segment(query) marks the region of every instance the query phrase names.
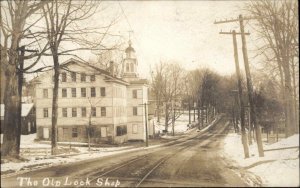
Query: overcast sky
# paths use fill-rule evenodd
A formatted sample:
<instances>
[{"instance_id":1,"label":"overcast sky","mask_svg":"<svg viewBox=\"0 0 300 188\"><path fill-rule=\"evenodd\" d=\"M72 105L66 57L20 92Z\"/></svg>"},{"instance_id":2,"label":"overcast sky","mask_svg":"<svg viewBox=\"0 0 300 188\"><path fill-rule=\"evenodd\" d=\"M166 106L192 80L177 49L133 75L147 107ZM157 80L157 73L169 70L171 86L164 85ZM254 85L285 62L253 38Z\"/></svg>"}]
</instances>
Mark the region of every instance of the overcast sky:
<instances>
[{"instance_id":1,"label":"overcast sky","mask_svg":"<svg viewBox=\"0 0 300 188\"><path fill-rule=\"evenodd\" d=\"M142 75L149 74L149 64L152 67L161 60L165 61L172 60L179 62L185 68L189 70L200 67L208 67L223 75L234 73L235 69L233 55L232 35L221 35L217 33L221 30L226 31L235 29L239 30L239 23L214 25L215 20L235 18L242 13L243 5L248 1L144 1L140 2L136 1L122 1L119 3L114 1L110 3L111 9L119 9L123 8L125 14L118 24L121 33L128 36L128 32L131 27L134 32L132 37L133 46L136 50L139 63L140 72ZM251 52L252 46L249 37L248 47ZM242 55L240 52L240 62L242 62ZM246 30L251 29L246 26ZM240 42L238 47L241 48ZM237 40L240 41L240 36Z\"/></svg>"},{"instance_id":2,"label":"overcast sky","mask_svg":"<svg viewBox=\"0 0 300 188\"><path fill-rule=\"evenodd\" d=\"M180 63L185 69L190 70L202 67L207 67L223 75L228 75L235 72L232 38L232 35L220 35L218 31L229 31L234 29L239 31L239 23L214 24L214 20L237 18L239 14L245 14L242 10L244 6L248 1L204 1L197 1L105 1L100 5L107 8L103 11L99 11L88 23L81 24L89 24L103 26L103 23L108 23L115 17L119 17L119 21L109 31L116 34L123 35L122 40L127 43L129 39L129 31L133 30L131 36L132 44L135 49L139 64L138 70L141 76L150 78L150 67L154 67L160 61L175 61ZM251 35L247 37L247 43L250 58L253 56L251 52L254 48L253 41L254 33L246 21L245 26L246 31L250 30ZM79 56L87 61L94 58L91 53L84 52L78 52ZM241 41L240 36L238 36L239 58L242 64ZM256 63L250 60L250 66ZM66 57L62 57L60 61L64 61ZM124 50L127 46L123 46ZM51 61L50 57L47 61Z\"/></svg>"}]
</instances>

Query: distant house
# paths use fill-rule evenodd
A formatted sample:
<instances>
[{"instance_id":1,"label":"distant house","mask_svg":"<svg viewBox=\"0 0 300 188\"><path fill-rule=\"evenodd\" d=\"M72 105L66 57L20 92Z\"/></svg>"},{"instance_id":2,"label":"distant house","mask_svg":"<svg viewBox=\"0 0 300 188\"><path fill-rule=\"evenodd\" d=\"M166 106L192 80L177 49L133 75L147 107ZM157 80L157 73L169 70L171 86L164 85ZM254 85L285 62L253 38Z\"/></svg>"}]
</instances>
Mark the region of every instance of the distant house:
<instances>
[{"instance_id":1,"label":"distant house","mask_svg":"<svg viewBox=\"0 0 300 188\"><path fill-rule=\"evenodd\" d=\"M36 126L35 109L34 104L32 103L24 104L23 102L22 107L22 114L21 112L22 121L21 126L22 124L21 133L24 135L34 133L36 132ZM3 104L1 104L1 133L3 133L4 116L5 112L5 105Z\"/></svg>"},{"instance_id":2,"label":"distant house","mask_svg":"<svg viewBox=\"0 0 300 188\"><path fill-rule=\"evenodd\" d=\"M68 141L87 142L89 134L92 142L99 143L122 143L128 140L145 140L146 136L145 131L145 116L144 109L142 104L148 102L148 91L147 80L138 78L137 67L138 63L135 57L135 51L129 42L129 46L126 50L126 57L123 62L123 73L121 78L115 76L113 62L111 63L109 71L100 68L90 64L75 59L71 59L61 64L60 80L58 92L58 106L57 137L58 141ZM53 71L48 71L35 78L35 97L37 125L37 136L39 139L50 140L51 136L51 127L53 88Z\"/></svg>"}]
</instances>

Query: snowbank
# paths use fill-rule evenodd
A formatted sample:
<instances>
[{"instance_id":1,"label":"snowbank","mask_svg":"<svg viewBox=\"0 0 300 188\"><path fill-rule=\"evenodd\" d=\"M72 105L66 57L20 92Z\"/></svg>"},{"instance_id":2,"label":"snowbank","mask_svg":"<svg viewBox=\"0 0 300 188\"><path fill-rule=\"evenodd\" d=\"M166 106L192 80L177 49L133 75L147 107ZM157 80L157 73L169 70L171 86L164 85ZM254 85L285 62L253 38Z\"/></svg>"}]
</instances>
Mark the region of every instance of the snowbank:
<instances>
[{"instance_id":1,"label":"snowbank","mask_svg":"<svg viewBox=\"0 0 300 188\"><path fill-rule=\"evenodd\" d=\"M293 147L298 146L298 148L274 150L264 152L265 156L263 157L258 157L257 145L254 143L249 146L250 158L245 159L243 149L241 142L241 135L231 133L227 135L224 141L224 152L226 157L231 160L234 160L235 165L240 166L249 171L259 176L262 180L263 186L299 186L299 134L294 135L286 139L282 139L282 140L276 143L270 145L264 144L264 150L280 148Z\"/></svg>"},{"instance_id":2,"label":"snowbank","mask_svg":"<svg viewBox=\"0 0 300 188\"><path fill-rule=\"evenodd\" d=\"M190 133L188 132L192 129L189 127L188 128L189 120L189 116L188 111L186 111L178 117L175 121L174 128L174 132L177 133ZM165 130L165 121L164 117L161 117L159 122L158 123L156 117L154 120L155 124L155 128L157 134L159 130L160 134L161 133ZM191 123L193 124L197 124L197 120L195 123L193 120L193 113L191 113ZM172 125L171 123L168 127L168 132L172 132ZM216 120L222 116L217 116L217 118L210 124L214 124ZM210 125L206 126L209 127L209 126Z\"/></svg>"},{"instance_id":3,"label":"snowbank","mask_svg":"<svg viewBox=\"0 0 300 188\"><path fill-rule=\"evenodd\" d=\"M45 144L39 143L35 141L36 137L36 135L34 132L33 134L25 135L21 135L21 141L20 148L50 148L50 145L49 144ZM1 134L1 143L3 143L3 134Z\"/></svg>"}]
</instances>

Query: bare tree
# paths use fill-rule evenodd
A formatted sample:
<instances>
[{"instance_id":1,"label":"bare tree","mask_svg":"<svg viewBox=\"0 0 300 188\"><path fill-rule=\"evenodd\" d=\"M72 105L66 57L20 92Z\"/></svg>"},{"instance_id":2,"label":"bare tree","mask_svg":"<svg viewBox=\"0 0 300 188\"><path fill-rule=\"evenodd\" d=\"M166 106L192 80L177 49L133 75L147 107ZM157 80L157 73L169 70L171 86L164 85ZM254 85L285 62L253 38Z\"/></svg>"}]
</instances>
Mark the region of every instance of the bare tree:
<instances>
[{"instance_id":1,"label":"bare tree","mask_svg":"<svg viewBox=\"0 0 300 188\"><path fill-rule=\"evenodd\" d=\"M195 108L197 108L198 120L198 127L200 130L200 124L199 120L200 116L200 109L199 96L201 93L202 81L201 83L203 73L200 69L196 69L196 70L190 72L190 76L191 75L189 80L190 86L189 86L191 91L191 95L192 99L191 99L194 106L194 121L196 121L195 114ZM196 103L196 107L195 105Z\"/></svg>"},{"instance_id":2,"label":"bare tree","mask_svg":"<svg viewBox=\"0 0 300 188\"><path fill-rule=\"evenodd\" d=\"M160 103L164 103L165 107L165 131L167 132L169 124L170 124L174 125L174 121L180 116L180 113L174 113L174 109L175 103L180 101L181 103L182 92L183 94L184 75L182 67L178 66L180 65L176 63L170 63L160 62L160 64L156 65L156 66L152 75L153 79L152 86L152 88L155 94L156 100L157 110L159 110Z\"/></svg>"},{"instance_id":3,"label":"bare tree","mask_svg":"<svg viewBox=\"0 0 300 188\"><path fill-rule=\"evenodd\" d=\"M114 75L118 77L120 77L122 73L123 57L123 51L119 50L121 49L121 43L116 43L114 48L116 49L102 51L101 53L96 53L97 57L96 63L95 61L93 64L93 65L105 70L110 71L111 66L111 62L114 62Z\"/></svg>"},{"instance_id":4,"label":"bare tree","mask_svg":"<svg viewBox=\"0 0 300 188\"><path fill-rule=\"evenodd\" d=\"M164 66L161 62L158 66L157 64L154 71L153 69L151 73L152 80L151 85L151 89L155 96L156 109L157 117L157 122L160 122L160 118L161 112L160 107L163 102L162 96L162 92L164 87L163 76Z\"/></svg>"},{"instance_id":5,"label":"bare tree","mask_svg":"<svg viewBox=\"0 0 300 188\"><path fill-rule=\"evenodd\" d=\"M50 47L50 53L45 55L51 55L53 60L54 80L54 84L52 104L52 121L51 142L52 154L55 154L57 146L57 138L56 134L57 126L58 90L59 86L60 66L59 56L63 55L75 55L71 52L82 50L110 50L114 47L108 48L104 45L103 39L108 35L109 28L115 23L115 20L110 23L106 26L102 28L92 28L84 26L83 23L97 11L100 3L96 1L91 1L87 0L83 1L74 1L70 0L66 1L55 0L51 1L43 7L43 13L45 17L47 39ZM64 49L63 44L70 41L79 45L80 46L72 49ZM87 33L99 35L94 38L89 40L86 35ZM103 29L100 32L99 29Z\"/></svg>"},{"instance_id":6,"label":"bare tree","mask_svg":"<svg viewBox=\"0 0 300 188\"><path fill-rule=\"evenodd\" d=\"M25 41L27 44L22 43L23 39L28 38L32 33L29 32L31 27L35 25L43 17L39 17L30 22L29 21L30 17L42 8L42 6L47 2L41 1L1 1L1 17L0 21L1 31L1 69L3 70L5 79L4 103L5 105L4 126L3 148L0 155L15 158L19 157L21 125L21 99L22 87L23 73L29 70L33 66L38 63L40 56L36 53L25 56L25 47L35 42ZM39 56L29 65L23 65L24 59L28 59ZM45 50L46 46L42 49Z\"/></svg>"},{"instance_id":7,"label":"bare tree","mask_svg":"<svg viewBox=\"0 0 300 188\"><path fill-rule=\"evenodd\" d=\"M286 130L286 136L292 135L296 131L298 131L299 125L296 119L296 110L294 104L296 105L297 85L294 81L298 74L294 67L299 67L299 62L297 57L299 52L298 47L298 36L299 32L298 27L298 1L272 1L262 0L260 1L253 1L248 4L247 10L257 18L257 23L255 26L257 33L258 31L259 38L263 40L263 45L258 48L259 52L266 60L268 68L272 68L272 71L276 71L280 78L281 90L285 108Z\"/></svg>"}]
</instances>

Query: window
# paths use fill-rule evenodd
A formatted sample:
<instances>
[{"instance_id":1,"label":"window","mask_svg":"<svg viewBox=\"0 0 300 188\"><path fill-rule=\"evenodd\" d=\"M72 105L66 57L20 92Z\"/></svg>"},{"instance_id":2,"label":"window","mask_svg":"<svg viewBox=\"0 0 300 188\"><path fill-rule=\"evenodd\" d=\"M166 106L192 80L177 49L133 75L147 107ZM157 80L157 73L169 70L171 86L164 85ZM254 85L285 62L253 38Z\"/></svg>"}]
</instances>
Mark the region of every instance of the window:
<instances>
[{"instance_id":1,"label":"window","mask_svg":"<svg viewBox=\"0 0 300 188\"><path fill-rule=\"evenodd\" d=\"M106 107L101 107L101 116L106 116Z\"/></svg>"},{"instance_id":2,"label":"window","mask_svg":"<svg viewBox=\"0 0 300 188\"><path fill-rule=\"evenodd\" d=\"M96 107L92 107L91 109L91 113L93 117L96 117Z\"/></svg>"},{"instance_id":3,"label":"window","mask_svg":"<svg viewBox=\"0 0 300 188\"><path fill-rule=\"evenodd\" d=\"M67 117L67 108L62 108L62 115L63 117Z\"/></svg>"},{"instance_id":4,"label":"window","mask_svg":"<svg viewBox=\"0 0 300 188\"><path fill-rule=\"evenodd\" d=\"M67 78L66 72L63 72L62 75L62 82L66 82Z\"/></svg>"},{"instance_id":5,"label":"window","mask_svg":"<svg viewBox=\"0 0 300 188\"><path fill-rule=\"evenodd\" d=\"M134 72L134 67L133 63L130 64L131 70L131 72Z\"/></svg>"},{"instance_id":6,"label":"window","mask_svg":"<svg viewBox=\"0 0 300 188\"><path fill-rule=\"evenodd\" d=\"M48 116L48 108L44 108L43 111L44 118L47 118Z\"/></svg>"},{"instance_id":7,"label":"window","mask_svg":"<svg viewBox=\"0 0 300 188\"><path fill-rule=\"evenodd\" d=\"M106 127L102 127L100 128L101 132L101 137L107 137L107 128Z\"/></svg>"},{"instance_id":8,"label":"window","mask_svg":"<svg viewBox=\"0 0 300 188\"><path fill-rule=\"evenodd\" d=\"M129 72L129 64L127 62L126 67L126 72Z\"/></svg>"},{"instance_id":9,"label":"window","mask_svg":"<svg viewBox=\"0 0 300 188\"><path fill-rule=\"evenodd\" d=\"M104 96L106 96L106 91L105 87L101 87L100 89L102 98Z\"/></svg>"},{"instance_id":10,"label":"window","mask_svg":"<svg viewBox=\"0 0 300 188\"><path fill-rule=\"evenodd\" d=\"M86 88L81 88L81 97L86 97Z\"/></svg>"},{"instance_id":11,"label":"window","mask_svg":"<svg viewBox=\"0 0 300 188\"><path fill-rule=\"evenodd\" d=\"M86 74L85 73L81 73L81 82L86 82Z\"/></svg>"},{"instance_id":12,"label":"window","mask_svg":"<svg viewBox=\"0 0 300 188\"><path fill-rule=\"evenodd\" d=\"M43 89L43 98L48 98L48 89Z\"/></svg>"},{"instance_id":13,"label":"window","mask_svg":"<svg viewBox=\"0 0 300 188\"><path fill-rule=\"evenodd\" d=\"M72 117L77 117L77 108L72 108Z\"/></svg>"},{"instance_id":14,"label":"window","mask_svg":"<svg viewBox=\"0 0 300 188\"><path fill-rule=\"evenodd\" d=\"M137 107L133 107L133 115L136 116L138 115L138 111Z\"/></svg>"},{"instance_id":15,"label":"window","mask_svg":"<svg viewBox=\"0 0 300 188\"><path fill-rule=\"evenodd\" d=\"M138 125L134 124L132 126L132 132L133 134L137 134L138 132Z\"/></svg>"},{"instance_id":16,"label":"window","mask_svg":"<svg viewBox=\"0 0 300 188\"><path fill-rule=\"evenodd\" d=\"M86 107L82 107L81 110L81 115L82 117L86 117Z\"/></svg>"},{"instance_id":17,"label":"window","mask_svg":"<svg viewBox=\"0 0 300 188\"><path fill-rule=\"evenodd\" d=\"M91 97L96 97L96 92L95 87L92 87L91 90Z\"/></svg>"},{"instance_id":18,"label":"window","mask_svg":"<svg viewBox=\"0 0 300 188\"><path fill-rule=\"evenodd\" d=\"M137 98L137 90L132 90L132 94L133 98Z\"/></svg>"},{"instance_id":19,"label":"window","mask_svg":"<svg viewBox=\"0 0 300 188\"><path fill-rule=\"evenodd\" d=\"M72 128L72 137L74 138L78 137L78 128Z\"/></svg>"},{"instance_id":20,"label":"window","mask_svg":"<svg viewBox=\"0 0 300 188\"><path fill-rule=\"evenodd\" d=\"M128 134L127 133L127 126L125 125L121 125L123 126L117 126L117 131L116 129L117 133L117 136L120 136Z\"/></svg>"},{"instance_id":21,"label":"window","mask_svg":"<svg viewBox=\"0 0 300 188\"><path fill-rule=\"evenodd\" d=\"M74 72L72 72L71 75L72 82L76 82L76 73Z\"/></svg>"},{"instance_id":22,"label":"window","mask_svg":"<svg viewBox=\"0 0 300 188\"><path fill-rule=\"evenodd\" d=\"M62 97L67 97L67 90L68 89L64 88L62 90Z\"/></svg>"},{"instance_id":23,"label":"window","mask_svg":"<svg viewBox=\"0 0 300 188\"><path fill-rule=\"evenodd\" d=\"M93 82L96 80L95 77L95 75L91 75L90 77L90 81Z\"/></svg>"},{"instance_id":24,"label":"window","mask_svg":"<svg viewBox=\"0 0 300 188\"><path fill-rule=\"evenodd\" d=\"M76 88L73 88L71 89L72 97L76 97Z\"/></svg>"}]
</instances>

